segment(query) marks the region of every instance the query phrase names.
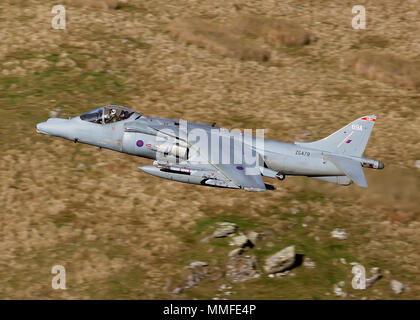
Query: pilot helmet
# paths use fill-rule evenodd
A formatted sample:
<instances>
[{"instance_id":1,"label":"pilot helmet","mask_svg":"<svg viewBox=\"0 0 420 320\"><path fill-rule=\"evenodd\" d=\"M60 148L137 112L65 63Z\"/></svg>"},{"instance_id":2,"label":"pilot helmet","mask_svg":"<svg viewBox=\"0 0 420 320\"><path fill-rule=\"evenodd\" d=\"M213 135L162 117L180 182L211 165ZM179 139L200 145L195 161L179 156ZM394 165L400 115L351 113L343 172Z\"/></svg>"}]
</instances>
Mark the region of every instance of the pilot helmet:
<instances>
[{"instance_id":1,"label":"pilot helmet","mask_svg":"<svg viewBox=\"0 0 420 320\"><path fill-rule=\"evenodd\" d=\"M116 109L111 109L110 115L112 116L116 115Z\"/></svg>"}]
</instances>

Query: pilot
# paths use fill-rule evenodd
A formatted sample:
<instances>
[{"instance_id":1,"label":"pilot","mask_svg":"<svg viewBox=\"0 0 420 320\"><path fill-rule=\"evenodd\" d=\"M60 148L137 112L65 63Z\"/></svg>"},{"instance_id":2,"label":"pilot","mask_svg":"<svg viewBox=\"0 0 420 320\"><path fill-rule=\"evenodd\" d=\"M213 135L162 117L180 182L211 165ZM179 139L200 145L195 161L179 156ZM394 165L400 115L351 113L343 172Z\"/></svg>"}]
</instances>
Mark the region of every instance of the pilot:
<instances>
[{"instance_id":1,"label":"pilot","mask_svg":"<svg viewBox=\"0 0 420 320\"><path fill-rule=\"evenodd\" d=\"M116 117L117 119L117 113L116 109L111 109L108 115L107 115L105 119L106 123L116 122L117 121Z\"/></svg>"},{"instance_id":2,"label":"pilot","mask_svg":"<svg viewBox=\"0 0 420 320\"><path fill-rule=\"evenodd\" d=\"M119 119L122 120L126 119L127 113L125 110L122 110L120 114Z\"/></svg>"}]
</instances>

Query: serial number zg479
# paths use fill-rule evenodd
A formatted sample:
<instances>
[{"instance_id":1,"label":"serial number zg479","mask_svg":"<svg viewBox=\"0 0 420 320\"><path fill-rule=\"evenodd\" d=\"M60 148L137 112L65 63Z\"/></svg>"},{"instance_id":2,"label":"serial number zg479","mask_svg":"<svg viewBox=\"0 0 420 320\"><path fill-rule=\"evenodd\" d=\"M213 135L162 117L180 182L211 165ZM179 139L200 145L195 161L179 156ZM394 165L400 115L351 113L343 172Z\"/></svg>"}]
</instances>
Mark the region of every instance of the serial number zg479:
<instances>
[{"instance_id":1,"label":"serial number zg479","mask_svg":"<svg viewBox=\"0 0 420 320\"><path fill-rule=\"evenodd\" d=\"M310 152L306 151L298 150L296 151L296 155L303 156L310 156Z\"/></svg>"}]
</instances>

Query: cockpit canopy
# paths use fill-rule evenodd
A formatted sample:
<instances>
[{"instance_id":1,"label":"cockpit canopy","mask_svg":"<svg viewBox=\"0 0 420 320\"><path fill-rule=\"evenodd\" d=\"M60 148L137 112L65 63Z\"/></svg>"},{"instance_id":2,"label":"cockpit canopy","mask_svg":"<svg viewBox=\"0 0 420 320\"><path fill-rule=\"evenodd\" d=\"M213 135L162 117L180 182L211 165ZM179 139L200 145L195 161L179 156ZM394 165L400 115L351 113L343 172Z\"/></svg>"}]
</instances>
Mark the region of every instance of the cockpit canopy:
<instances>
[{"instance_id":1,"label":"cockpit canopy","mask_svg":"<svg viewBox=\"0 0 420 320\"><path fill-rule=\"evenodd\" d=\"M88 121L93 123L104 124L116 122L120 121L125 120L133 116L133 114L141 115L134 111L124 107L116 105L108 105L89 112L84 114L80 115L80 120Z\"/></svg>"}]
</instances>

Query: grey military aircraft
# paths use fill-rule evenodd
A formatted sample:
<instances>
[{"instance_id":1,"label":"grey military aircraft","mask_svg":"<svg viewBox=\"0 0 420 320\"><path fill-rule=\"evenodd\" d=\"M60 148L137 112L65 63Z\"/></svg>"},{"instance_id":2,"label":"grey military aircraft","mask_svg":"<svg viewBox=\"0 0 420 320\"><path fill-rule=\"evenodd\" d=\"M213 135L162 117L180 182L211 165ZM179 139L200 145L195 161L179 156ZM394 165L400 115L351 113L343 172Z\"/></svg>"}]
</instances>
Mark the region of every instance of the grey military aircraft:
<instances>
[{"instance_id":1,"label":"grey military aircraft","mask_svg":"<svg viewBox=\"0 0 420 320\"><path fill-rule=\"evenodd\" d=\"M143 166L138 168L149 174L170 180L199 185L240 189L251 191L262 191L276 189L264 183L262 176L282 180L287 176L304 176L341 185L349 185L352 181L362 187L368 187L362 168L384 169L383 162L362 157L376 119L374 115L361 117L325 138L314 142L296 142L292 144L267 139L263 137L235 130L230 130L210 125L147 116L121 106L108 105L70 119L52 118L36 125L37 132L95 146L155 160L152 165Z\"/></svg>"}]
</instances>

